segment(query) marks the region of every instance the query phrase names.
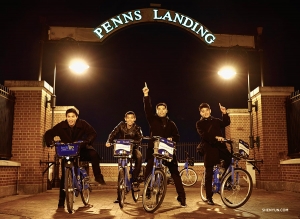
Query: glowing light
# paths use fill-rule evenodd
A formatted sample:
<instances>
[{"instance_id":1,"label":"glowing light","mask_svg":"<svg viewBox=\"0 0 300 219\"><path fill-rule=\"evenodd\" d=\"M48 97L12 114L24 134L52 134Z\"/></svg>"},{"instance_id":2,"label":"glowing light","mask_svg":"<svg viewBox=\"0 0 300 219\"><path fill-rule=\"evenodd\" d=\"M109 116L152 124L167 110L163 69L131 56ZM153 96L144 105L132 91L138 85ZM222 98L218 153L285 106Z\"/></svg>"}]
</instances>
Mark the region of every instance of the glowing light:
<instances>
[{"instance_id":1,"label":"glowing light","mask_svg":"<svg viewBox=\"0 0 300 219\"><path fill-rule=\"evenodd\" d=\"M86 63L85 61L77 59L77 60L72 61L69 67L71 70L78 74L81 74L85 72L89 67Z\"/></svg>"},{"instance_id":2,"label":"glowing light","mask_svg":"<svg viewBox=\"0 0 300 219\"><path fill-rule=\"evenodd\" d=\"M225 66L227 67L223 67L219 72L218 70L218 75L219 75L225 79L229 79L233 78L236 74L236 72L234 68L233 67Z\"/></svg>"}]
</instances>

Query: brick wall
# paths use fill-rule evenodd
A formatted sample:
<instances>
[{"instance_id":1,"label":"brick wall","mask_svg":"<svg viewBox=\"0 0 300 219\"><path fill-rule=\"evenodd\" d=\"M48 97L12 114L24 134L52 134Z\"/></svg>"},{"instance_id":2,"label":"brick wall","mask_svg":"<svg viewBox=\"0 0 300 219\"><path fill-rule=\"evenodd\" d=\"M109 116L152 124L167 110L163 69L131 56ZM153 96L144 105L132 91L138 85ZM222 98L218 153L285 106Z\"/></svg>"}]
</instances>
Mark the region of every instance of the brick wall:
<instances>
[{"instance_id":1,"label":"brick wall","mask_svg":"<svg viewBox=\"0 0 300 219\"><path fill-rule=\"evenodd\" d=\"M45 108L46 102L46 96L50 96L49 85L43 81L5 81L4 85L14 92L16 97L13 129L12 148L12 152L13 156L11 160L16 161L21 163L19 178L19 194L26 194L37 193L46 190L46 182L47 176L42 174L44 168L39 162L46 159L48 149L43 146L43 135L46 129L45 123L47 125L49 117L47 115L48 109Z\"/></svg>"}]
</instances>

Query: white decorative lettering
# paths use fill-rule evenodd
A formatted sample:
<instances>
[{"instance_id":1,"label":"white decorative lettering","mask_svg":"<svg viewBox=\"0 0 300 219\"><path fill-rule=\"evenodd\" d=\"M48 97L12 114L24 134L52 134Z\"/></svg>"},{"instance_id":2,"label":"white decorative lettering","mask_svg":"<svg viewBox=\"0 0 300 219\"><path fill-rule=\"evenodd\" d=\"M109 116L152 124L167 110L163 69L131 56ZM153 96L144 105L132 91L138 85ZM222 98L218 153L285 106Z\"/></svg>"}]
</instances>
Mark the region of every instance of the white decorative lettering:
<instances>
[{"instance_id":1,"label":"white decorative lettering","mask_svg":"<svg viewBox=\"0 0 300 219\"><path fill-rule=\"evenodd\" d=\"M160 19L158 20L162 19L161 15L159 18L157 15L158 10L156 9L154 9L153 12L154 12L154 16L153 19L155 20Z\"/></svg>"},{"instance_id":2,"label":"white decorative lettering","mask_svg":"<svg viewBox=\"0 0 300 219\"><path fill-rule=\"evenodd\" d=\"M128 15L127 14L122 14L123 17L124 19L126 24L127 23L130 22L128 20L133 21L133 17L131 12L128 13ZM127 19L129 19L127 20Z\"/></svg>"},{"instance_id":3,"label":"white decorative lettering","mask_svg":"<svg viewBox=\"0 0 300 219\"><path fill-rule=\"evenodd\" d=\"M111 19L111 20L114 24L115 28L117 28L119 23L121 26L123 23L123 22L120 17L121 16L117 16L118 19L114 18Z\"/></svg>"},{"instance_id":4,"label":"white decorative lettering","mask_svg":"<svg viewBox=\"0 0 300 219\"><path fill-rule=\"evenodd\" d=\"M98 35L100 39L103 38L104 35L101 34L102 30L101 28L96 28L93 32Z\"/></svg>"},{"instance_id":5,"label":"white decorative lettering","mask_svg":"<svg viewBox=\"0 0 300 219\"><path fill-rule=\"evenodd\" d=\"M134 10L135 20L141 20L142 18L141 11L139 10L135 11Z\"/></svg>"},{"instance_id":6,"label":"white decorative lettering","mask_svg":"<svg viewBox=\"0 0 300 219\"><path fill-rule=\"evenodd\" d=\"M195 22L195 24L193 28L191 29L193 32L197 32L195 31L196 27L200 24L197 22Z\"/></svg>"},{"instance_id":7,"label":"white decorative lettering","mask_svg":"<svg viewBox=\"0 0 300 219\"><path fill-rule=\"evenodd\" d=\"M173 21L175 24L177 19L181 25L184 17L184 16L177 13L175 13L175 17Z\"/></svg>"},{"instance_id":8,"label":"white decorative lettering","mask_svg":"<svg viewBox=\"0 0 300 219\"><path fill-rule=\"evenodd\" d=\"M208 31L209 30L205 29L205 33L203 33L203 26L200 26L200 27L196 33L199 34L200 30L201 32L201 37L203 37Z\"/></svg>"},{"instance_id":9,"label":"white decorative lettering","mask_svg":"<svg viewBox=\"0 0 300 219\"><path fill-rule=\"evenodd\" d=\"M212 34L207 34L205 37L205 41L209 44L213 43L215 39L215 36Z\"/></svg>"},{"instance_id":10,"label":"white decorative lettering","mask_svg":"<svg viewBox=\"0 0 300 219\"><path fill-rule=\"evenodd\" d=\"M108 21L107 21L101 25L105 30L107 34L108 33L113 30L113 29Z\"/></svg>"},{"instance_id":11,"label":"white decorative lettering","mask_svg":"<svg viewBox=\"0 0 300 219\"><path fill-rule=\"evenodd\" d=\"M186 18L183 24L182 25L188 28L192 27L194 22L192 21L194 20L189 19L191 18L185 17ZM189 25L187 24L189 21Z\"/></svg>"},{"instance_id":12,"label":"white decorative lettering","mask_svg":"<svg viewBox=\"0 0 300 219\"><path fill-rule=\"evenodd\" d=\"M168 21L172 21L172 20L169 10L164 16L162 19L162 20L166 20L167 17Z\"/></svg>"}]
</instances>

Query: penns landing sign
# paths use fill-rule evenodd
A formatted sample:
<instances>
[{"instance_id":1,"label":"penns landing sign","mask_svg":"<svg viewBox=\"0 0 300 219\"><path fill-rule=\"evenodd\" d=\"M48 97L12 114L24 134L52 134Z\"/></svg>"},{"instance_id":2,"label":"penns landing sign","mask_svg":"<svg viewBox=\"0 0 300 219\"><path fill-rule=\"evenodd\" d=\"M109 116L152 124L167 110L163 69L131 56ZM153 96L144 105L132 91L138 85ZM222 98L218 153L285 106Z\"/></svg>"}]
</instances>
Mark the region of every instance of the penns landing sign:
<instances>
[{"instance_id":1,"label":"penns landing sign","mask_svg":"<svg viewBox=\"0 0 300 219\"><path fill-rule=\"evenodd\" d=\"M108 37L115 32L125 27L136 24L140 23L157 22L161 22L177 26L189 32L207 44L212 45L215 41L216 38L214 34L210 32L207 28L200 23L193 19L185 15L172 11L164 9L144 8L146 9L139 9L126 12L122 13L107 20L94 29L93 31L100 40L100 42L104 41Z\"/></svg>"}]
</instances>

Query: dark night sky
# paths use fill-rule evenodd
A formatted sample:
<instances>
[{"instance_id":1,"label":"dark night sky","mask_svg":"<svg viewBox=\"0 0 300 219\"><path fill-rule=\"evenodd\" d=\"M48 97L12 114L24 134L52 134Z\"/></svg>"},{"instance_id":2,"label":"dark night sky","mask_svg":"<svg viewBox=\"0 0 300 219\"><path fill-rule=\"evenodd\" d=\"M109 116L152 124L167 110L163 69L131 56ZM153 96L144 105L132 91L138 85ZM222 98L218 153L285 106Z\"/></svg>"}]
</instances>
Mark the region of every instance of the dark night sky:
<instances>
[{"instance_id":1,"label":"dark night sky","mask_svg":"<svg viewBox=\"0 0 300 219\"><path fill-rule=\"evenodd\" d=\"M208 102L212 106L213 116L218 117L222 116L217 106L219 102L227 108L247 108L247 82L245 60L240 60L240 75L228 82L218 77L217 72L225 56L226 50L212 50L183 30L164 24L145 24L131 27L116 33L101 45L79 44L82 53L88 60L91 69L83 76L75 76L67 70L65 59L70 48L60 44L44 44L42 79L53 85L53 62L57 61L57 79L56 83L57 105L75 105L80 111L80 118L84 119L94 126L99 135L99 140L106 140L109 133L123 118L125 111L134 110L137 115L137 123L141 125L145 135L149 134L142 103L142 89L146 80L154 104L164 101L168 104L170 118L176 122L183 141L199 141L195 128L195 123L199 118L198 107L201 102ZM172 1L155 1L164 8L184 14L198 21L215 34L229 34L256 35L256 27L260 26L264 27L262 38L264 51L264 86L293 86L297 92L300 88L300 81L297 77L298 69L300 22L299 6L291 1L264 3L266 1L204 1L198 0ZM109 18L126 11L148 7L151 1L131 1L127 0L109 1L100 0L96 1L56 0L44 1L11 1L1 6L1 34L0 43L2 54L0 65L0 85L6 80L38 80L39 54L39 40L46 35L40 21L44 20L46 26L72 26L94 28ZM257 52L248 52L251 86L251 90L260 85L260 76L259 57Z\"/></svg>"}]
</instances>

